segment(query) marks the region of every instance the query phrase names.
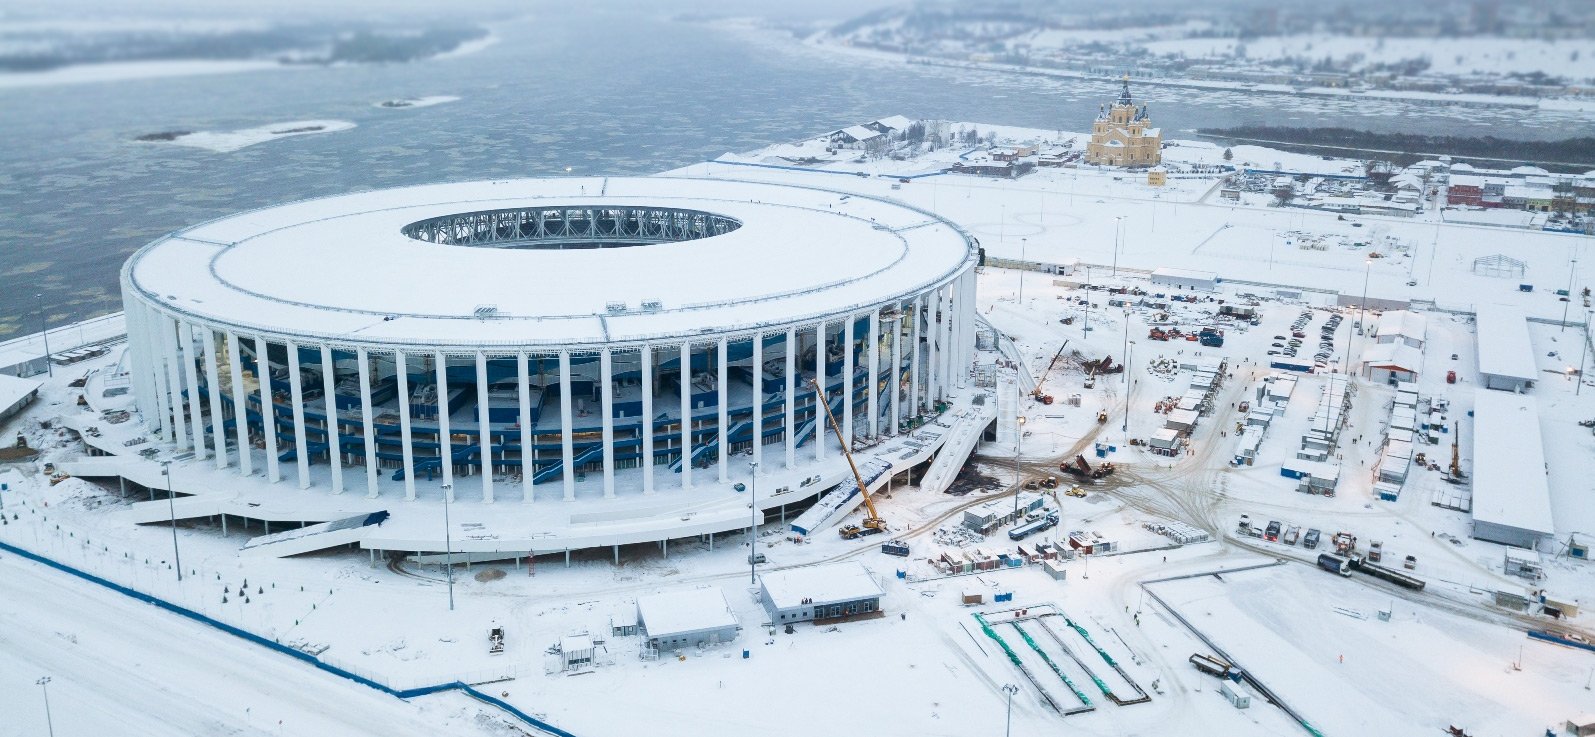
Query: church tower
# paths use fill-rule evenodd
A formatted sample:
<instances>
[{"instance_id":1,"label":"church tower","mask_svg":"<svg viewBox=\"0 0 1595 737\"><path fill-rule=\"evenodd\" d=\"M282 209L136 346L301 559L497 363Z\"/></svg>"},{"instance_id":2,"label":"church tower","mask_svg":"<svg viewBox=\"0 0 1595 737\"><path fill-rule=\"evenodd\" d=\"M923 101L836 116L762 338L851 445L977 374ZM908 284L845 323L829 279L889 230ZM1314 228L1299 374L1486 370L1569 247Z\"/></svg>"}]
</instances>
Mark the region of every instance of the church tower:
<instances>
[{"instance_id":1,"label":"church tower","mask_svg":"<svg viewBox=\"0 0 1595 737\"><path fill-rule=\"evenodd\" d=\"M1100 106L1098 115L1093 124L1092 135L1087 150L1086 163L1104 166L1133 167L1148 167L1161 164L1161 130L1152 126L1146 103L1137 105L1130 91L1127 74L1123 77L1120 97L1110 106Z\"/></svg>"}]
</instances>

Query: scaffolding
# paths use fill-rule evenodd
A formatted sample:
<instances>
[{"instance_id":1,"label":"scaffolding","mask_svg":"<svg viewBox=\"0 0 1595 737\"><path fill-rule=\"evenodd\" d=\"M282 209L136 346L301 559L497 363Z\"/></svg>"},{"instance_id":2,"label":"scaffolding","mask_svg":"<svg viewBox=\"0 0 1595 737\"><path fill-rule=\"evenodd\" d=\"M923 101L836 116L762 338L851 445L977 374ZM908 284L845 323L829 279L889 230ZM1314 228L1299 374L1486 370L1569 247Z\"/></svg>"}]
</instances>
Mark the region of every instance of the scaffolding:
<instances>
[{"instance_id":1,"label":"scaffolding","mask_svg":"<svg viewBox=\"0 0 1595 737\"><path fill-rule=\"evenodd\" d=\"M1526 262L1501 254L1496 254L1477 258L1473 261L1472 272L1476 275L1504 278L1522 278L1526 272Z\"/></svg>"}]
</instances>

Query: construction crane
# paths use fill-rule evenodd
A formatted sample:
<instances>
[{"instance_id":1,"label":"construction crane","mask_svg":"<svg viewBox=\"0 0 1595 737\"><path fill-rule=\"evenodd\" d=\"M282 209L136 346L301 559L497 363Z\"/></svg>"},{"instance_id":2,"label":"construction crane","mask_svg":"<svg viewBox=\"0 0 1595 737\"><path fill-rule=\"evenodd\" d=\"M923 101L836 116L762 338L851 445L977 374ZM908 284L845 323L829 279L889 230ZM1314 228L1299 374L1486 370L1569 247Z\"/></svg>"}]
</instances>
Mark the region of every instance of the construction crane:
<instances>
[{"instance_id":1,"label":"construction crane","mask_svg":"<svg viewBox=\"0 0 1595 737\"><path fill-rule=\"evenodd\" d=\"M1460 463L1460 451L1459 447L1460 435L1460 422L1454 424L1453 429L1453 443L1451 464L1449 470L1450 478L1454 480L1459 480L1464 478Z\"/></svg>"},{"instance_id":2,"label":"construction crane","mask_svg":"<svg viewBox=\"0 0 1595 737\"><path fill-rule=\"evenodd\" d=\"M886 523L879 515L873 503L865 481L858 469L848 447L848 442L830 409L827 399L816 380L811 379L810 383L816 392L816 402L823 408L831 428L842 441L842 449L859 489L867 514L861 525L848 525L841 528L838 533L844 538L850 539L886 531Z\"/></svg>"},{"instance_id":3,"label":"construction crane","mask_svg":"<svg viewBox=\"0 0 1595 737\"><path fill-rule=\"evenodd\" d=\"M1056 364L1059 360L1069 341L1065 340L1063 344L1054 356L1047 368L1041 375L1037 382L1036 386L1032 392L1032 397L1037 401L1049 405L1053 403L1054 399L1051 395L1042 393L1042 388Z\"/></svg>"}]
</instances>

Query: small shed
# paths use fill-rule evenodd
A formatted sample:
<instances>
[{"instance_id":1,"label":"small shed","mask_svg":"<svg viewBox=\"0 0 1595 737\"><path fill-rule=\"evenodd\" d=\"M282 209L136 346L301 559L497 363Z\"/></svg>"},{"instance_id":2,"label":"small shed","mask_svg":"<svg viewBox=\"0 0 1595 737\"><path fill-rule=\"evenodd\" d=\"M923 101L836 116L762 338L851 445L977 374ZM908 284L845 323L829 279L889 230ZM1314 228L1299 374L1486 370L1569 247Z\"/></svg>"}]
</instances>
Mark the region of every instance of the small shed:
<instances>
[{"instance_id":1,"label":"small shed","mask_svg":"<svg viewBox=\"0 0 1595 737\"><path fill-rule=\"evenodd\" d=\"M1185 409L1175 409L1168 414L1166 420L1166 428L1181 433L1190 433L1197 424L1199 415L1195 410Z\"/></svg>"},{"instance_id":2,"label":"small shed","mask_svg":"<svg viewBox=\"0 0 1595 737\"><path fill-rule=\"evenodd\" d=\"M1566 731L1570 734L1580 737L1585 737L1591 735L1595 735L1595 714L1587 713L1567 720L1566 725Z\"/></svg>"},{"instance_id":3,"label":"small shed","mask_svg":"<svg viewBox=\"0 0 1595 737\"><path fill-rule=\"evenodd\" d=\"M1236 709L1244 709L1249 708L1251 701L1251 691L1239 682L1227 680L1221 681L1220 692Z\"/></svg>"},{"instance_id":4,"label":"small shed","mask_svg":"<svg viewBox=\"0 0 1595 737\"><path fill-rule=\"evenodd\" d=\"M638 623L650 647L661 650L717 644L735 639L741 628L722 591L715 586L695 589L681 590L640 597L637 601Z\"/></svg>"},{"instance_id":5,"label":"small shed","mask_svg":"<svg viewBox=\"0 0 1595 737\"><path fill-rule=\"evenodd\" d=\"M559 646L561 666L564 671L576 670L593 665L596 651L596 646L591 636L586 633L579 633L560 638Z\"/></svg>"},{"instance_id":6,"label":"small shed","mask_svg":"<svg viewBox=\"0 0 1595 737\"><path fill-rule=\"evenodd\" d=\"M42 385L41 381L25 378L20 378L5 374L0 374L0 423L21 411L33 401Z\"/></svg>"},{"instance_id":7,"label":"small shed","mask_svg":"<svg viewBox=\"0 0 1595 737\"><path fill-rule=\"evenodd\" d=\"M1154 432L1148 442L1148 447L1153 453L1164 456L1171 457L1179 455L1183 446L1183 442L1180 432L1171 428L1163 428Z\"/></svg>"},{"instance_id":8,"label":"small shed","mask_svg":"<svg viewBox=\"0 0 1595 737\"><path fill-rule=\"evenodd\" d=\"M852 562L800 568L768 572L760 576L760 598L775 625L805 621L820 622L880 613L884 591L862 564Z\"/></svg>"}]
</instances>

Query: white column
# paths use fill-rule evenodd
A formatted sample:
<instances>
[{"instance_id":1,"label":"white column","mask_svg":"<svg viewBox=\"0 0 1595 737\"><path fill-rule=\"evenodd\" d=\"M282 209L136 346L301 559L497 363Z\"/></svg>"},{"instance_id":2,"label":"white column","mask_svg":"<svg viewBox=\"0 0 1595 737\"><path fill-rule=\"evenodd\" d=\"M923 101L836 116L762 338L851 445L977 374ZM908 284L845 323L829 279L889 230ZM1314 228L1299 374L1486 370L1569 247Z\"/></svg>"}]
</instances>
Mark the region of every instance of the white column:
<instances>
[{"instance_id":1,"label":"white column","mask_svg":"<svg viewBox=\"0 0 1595 737\"><path fill-rule=\"evenodd\" d=\"M357 353L357 366L360 389L361 415L367 482L367 497L374 499L379 496L380 469L376 452L376 441L371 389L372 377L370 367L370 357L366 348L358 348Z\"/></svg>"},{"instance_id":2,"label":"white column","mask_svg":"<svg viewBox=\"0 0 1595 737\"><path fill-rule=\"evenodd\" d=\"M256 349L257 367L264 439L267 468L267 478L270 483L277 483L281 478L276 419L273 392L271 386L268 343L264 337L256 337L254 341Z\"/></svg>"},{"instance_id":3,"label":"white column","mask_svg":"<svg viewBox=\"0 0 1595 737\"><path fill-rule=\"evenodd\" d=\"M252 449L249 440L249 427L247 417L247 397L243 383L239 344L236 334L229 331L225 335L228 356L230 387L234 409L235 433L238 449L240 471L242 475L248 476L252 474Z\"/></svg>"},{"instance_id":4,"label":"white column","mask_svg":"<svg viewBox=\"0 0 1595 737\"><path fill-rule=\"evenodd\" d=\"M758 333L753 336L751 362L752 388L752 427L751 444L752 458L756 468L762 468L762 451L764 422L763 411L763 333Z\"/></svg>"},{"instance_id":5,"label":"white column","mask_svg":"<svg viewBox=\"0 0 1595 737\"><path fill-rule=\"evenodd\" d=\"M967 303L965 293L966 283L961 275L953 284L952 294L954 302L951 313L953 322L952 358L954 369L952 377L955 386L961 388L965 385L968 372L968 362L965 358L964 341L964 333L966 326L964 318L964 307Z\"/></svg>"},{"instance_id":6,"label":"white column","mask_svg":"<svg viewBox=\"0 0 1595 737\"><path fill-rule=\"evenodd\" d=\"M150 354L144 342L148 332L143 319L144 311L131 292L124 292L123 297L124 312L129 342L128 356L134 385L133 390L137 410L150 431L154 429L153 421L158 413L155 403L155 391L151 383L153 372L150 361Z\"/></svg>"},{"instance_id":7,"label":"white column","mask_svg":"<svg viewBox=\"0 0 1595 737\"><path fill-rule=\"evenodd\" d=\"M654 474L654 456L653 427L654 423L653 396L654 391L653 380L653 348L646 345L640 349L640 383L642 395L641 422L641 453L640 466L643 477L643 493L649 495L655 493Z\"/></svg>"},{"instance_id":8,"label":"white column","mask_svg":"<svg viewBox=\"0 0 1595 737\"><path fill-rule=\"evenodd\" d=\"M571 371L569 351L562 351L559 355L560 387L560 397L563 486L565 501L575 501L575 478L573 442L573 403L571 395Z\"/></svg>"},{"instance_id":9,"label":"white column","mask_svg":"<svg viewBox=\"0 0 1595 737\"><path fill-rule=\"evenodd\" d=\"M691 488L691 475L692 469L691 456L693 448L692 435L691 365L691 343L683 343L680 348L679 356L680 372L679 371L681 426L681 457L680 470L683 491Z\"/></svg>"},{"instance_id":10,"label":"white column","mask_svg":"<svg viewBox=\"0 0 1595 737\"><path fill-rule=\"evenodd\" d=\"M938 398L942 381L939 344L939 325L937 321L939 310L939 291L933 290L925 295L926 309L925 335L926 339L926 362L925 366L926 382L926 401L927 411L934 406L934 402Z\"/></svg>"},{"instance_id":11,"label":"white column","mask_svg":"<svg viewBox=\"0 0 1595 737\"><path fill-rule=\"evenodd\" d=\"M841 419L842 433L840 440L843 447L851 451L854 437L854 383L855 363L854 344L856 315L846 315L843 330L844 360L843 369L843 410Z\"/></svg>"},{"instance_id":12,"label":"white column","mask_svg":"<svg viewBox=\"0 0 1595 737\"><path fill-rule=\"evenodd\" d=\"M891 418L888 432L895 436L900 432L900 422L904 414L902 385L902 333L903 329L902 306L900 302L896 306L899 316L891 321L891 376L889 380L889 388L891 392Z\"/></svg>"},{"instance_id":13,"label":"white column","mask_svg":"<svg viewBox=\"0 0 1595 737\"><path fill-rule=\"evenodd\" d=\"M728 424L728 387L729 381L728 358L728 341L723 337L718 344L717 409L717 421L718 477L720 482L724 483L728 481L730 434Z\"/></svg>"},{"instance_id":14,"label":"white column","mask_svg":"<svg viewBox=\"0 0 1595 737\"><path fill-rule=\"evenodd\" d=\"M605 499L612 499L615 495L614 460L613 388L613 358L610 348L604 348L600 354L600 396L602 453L603 471L603 491Z\"/></svg>"},{"instance_id":15,"label":"white column","mask_svg":"<svg viewBox=\"0 0 1595 737\"><path fill-rule=\"evenodd\" d=\"M193 326L179 321L178 327L184 379L187 393L195 457L199 460L205 459L207 455L202 399L197 376L196 362L198 357L193 338Z\"/></svg>"},{"instance_id":16,"label":"white column","mask_svg":"<svg viewBox=\"0 0 1595 737\"><path fill-rule=\"evenodd\" d=\"M966 271L965 277L966 283L966 307L961 311L965 322L965 332L964 361L966 366L973 362L976 350L976 336L978 324L975 319L978 308L978 283L973 271Z\"/></svg>"},{"instance_id":17,"label":"white column","mask_svg":"<svg viewBox=\"0 0 1595 737\"><path fill-rule=\"evenodd\" d=\"M335 366L330 346L323 344L320 349L323 378L323 386L326 420L326 432L331 478L332 494L341 494L344 490L342 473L343 459L339 434L337 401L335 392L336 384Z\"/></svg>"},{"instance_id":18,"label":"white column","mask_svg":"<svg viewBox=\"0 0 1595 737\"><path fill-rule=\"evenodd\" d=\"M795 410L796 378L797 333L795 328L788 328L785 339L784 372L785 381L784 392L784 411L783 416L785 444L785 467L790 470L796 467Z\"/></svg>"},{"instance_id":19,"label":"white column","mask_svg":"<svg viewBox=\"0 0 1595 737\"><path fill-rule=\"evenodd\" d=\"M229 466L224 413L222 407L218 364L216 356L217 344L215 333L208 327L203 328L204 364L206 379L216 465L217 469L225 469Z\"/></svg>"},{"instance_id":20,"label":"white column","mask_svg":"<svg viewBox=\"0 0 1595 737\"><path fill-rule=\"evenodd\" d=\"M175 397L169 378L171 374L167 360L166 341L166 322L164 316L152 313L149 318L149 327L151 334L148 340L151 350L151 370L157 389L157 419L161 426L162 437L168 442L175 444L177 440L174 417Z\"/></svg>"},{"instance_id":21,"label":"white column","mask_svg":"<svg viewBox=\"0 0 1595 737\"><path fill-rule=\"evenodd\" d=\"M480 352L476 353L476 368L478 411L478 430L481 466L482 501L487 504L494 501L492 440L490 422L490 400L488 388L487 359L485 353Z\"/></svg>"},{"instance_id":22,"label":"white column","mask_svg":"<svg viewBox=\"0 0 1595 737\"><path fill-rule=\"evenodd\" d=\"M437 402L437 418L439 445L439 455L443 485L448 487L446 493L448 502L452 502L456 496L453 486L452 443L449 412L449 388L447 378L446 355L438 351L434 356L435 364L435 375Z\"/></svg>"},{"instance_id":23,"label":"white column","mask_svg":"<svg viewBox=\"0 0 1595 737\"><path fill-rule=\"evenodd\" d=\"M818 389L816 394L815 417L816 424L814 432L815 446L815 460L825 459L825 437L829 425L826 410L828 403L828 396L826 375L827 349L825 342L826 324L822 322L816 326L815 361L816 385Z\"/></svg>"},{"instance_id":24,"label":"white column","mask_svg":"<svg viewBox=\"0 0 1595 737\"><path fill-rule=\"evenodd\" d=\"M906 417L911 418L918 414L919 409L921 378L921 351L919 343L919 338L921 331L920 326L924 318L923 301L917 296L914 300L914 309L907 338L907 347L910 359L910 378L909 395L905 405Z\"/></svg>"},{"instance_id":25,"label":"white column","mask_svg":"<svg viewBox=\"0 0 1595 737\"><path fill-rule=\"evenodd\" d=\"M403 470L403 476L405 484L405 499L412 502L417 498L416 487L409 379L406 354L396 350L394 356L399 406Z\"/></svg>"},{"instance_id":26,"label":"white column","mask_svg":"<svg viewBox=\"0 0 1595 737\"><path fill-rule=\"evenodd\" d=\"M954 311L952 305L954 294L953 284L949 284L942 289L943 301L942 349L940 353L943 365L942 380L940 384L941 394L944 399L949 395L956 380L956 369L955 358L957 354L953 340L955 329Z\"/></svg>"},{"instance_id":27,"label":"white column","mask_svg":"<svg viewBox=\"0 0 1595 737\"><path fill-rule=\"evenodd\" d=\"M522 503L532 503L535 497L533 480L535 469L531 422L528 365L528 355L521 351L517 356L517 377L520 443L521 451Z\"/></svg>"},{"instance_id":28,"label":"white column","mask_svg":"<svg viewBox=\"0 0 1595 737\"><path fill-rule=\"evenodd\" d=\"M868 414L868 433L872 439L880 435L879 418L879 364L880 342L879 307L872 309L869 314L866 341L868 348L866 370L868 374L866 410Z\"/></svg>"},{"instance_id":29,"label":"white column","mask_svg":"<svg viewBox=\"0 0 1595 737\"><path fill-rule=\"evenodd\" d=\"M298 344L289 341L286 345L290 384L291 404L296 460L296 472L300 489L308 489L310 485L308 452L307 454L302 379Z\"/></svg>"},{"instance_id":30,"label":"white column","mask_svg":"<svg viewBox=\"0 0 1595 737\"><path fill-rule=\"evenodd\" d=\"M190 440L187 430L187 421L183 407L181 364L178 356L177 337L177 322L163 315L160 319L161 331L167 374L175 446L178 451L187 450L190 446Z\"/></svg>"}]
</instances>

